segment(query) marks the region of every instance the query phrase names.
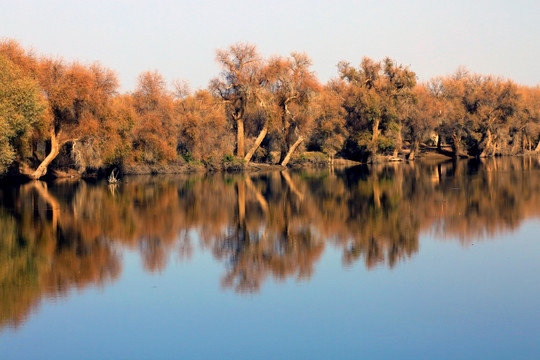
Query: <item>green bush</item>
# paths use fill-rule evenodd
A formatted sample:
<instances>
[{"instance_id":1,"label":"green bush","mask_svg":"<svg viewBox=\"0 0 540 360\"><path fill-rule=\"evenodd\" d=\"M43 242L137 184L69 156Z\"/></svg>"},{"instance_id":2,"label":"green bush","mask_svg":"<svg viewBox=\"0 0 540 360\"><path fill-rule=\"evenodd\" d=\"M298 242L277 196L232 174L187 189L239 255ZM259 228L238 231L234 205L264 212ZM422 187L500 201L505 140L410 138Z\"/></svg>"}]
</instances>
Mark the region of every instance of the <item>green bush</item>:
<instances>
[{"instance_id":1,"label":"green bush","mask_svg":"<svg viewBox=\"0 0 540 360\"><path fill-rule=\"evenodd\" d=\"M235 157L231 154L225 154L223 158L223 162L225 163L228 162L233 162L235 161Z\"/></svg>"},{"instance_id":2,"label":"green bush","mask_svg":"<svg viewBox=\"0 0 540 360\"><path fill-rule=\"evenodd\" d=\"M184 154L182 154L183 159L188 163L193 163L195 160L192 154L188 152Z\"/></svg>"}]
</instances>

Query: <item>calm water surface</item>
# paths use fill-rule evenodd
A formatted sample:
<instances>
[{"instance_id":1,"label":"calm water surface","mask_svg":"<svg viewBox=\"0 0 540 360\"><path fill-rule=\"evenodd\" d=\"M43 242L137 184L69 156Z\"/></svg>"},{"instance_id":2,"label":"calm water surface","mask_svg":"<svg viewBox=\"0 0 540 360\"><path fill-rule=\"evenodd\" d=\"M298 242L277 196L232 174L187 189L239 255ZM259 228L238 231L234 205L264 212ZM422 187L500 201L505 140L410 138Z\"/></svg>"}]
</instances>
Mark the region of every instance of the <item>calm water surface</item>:
<instances>
[{"instance_id":1,"label":"calm water surface","mask_svg":"<svg viewBox=\"0 0 540 360\"><path fill-rule=\"evenodd\" d=\"M103 182L40 182L0 187L0 359L479 359L540 359L540 158L515 158L438 164L402 164L317 171L313 170L232 175L209 175L132 177L113 187Z\"/></svg>"}]
</instances>

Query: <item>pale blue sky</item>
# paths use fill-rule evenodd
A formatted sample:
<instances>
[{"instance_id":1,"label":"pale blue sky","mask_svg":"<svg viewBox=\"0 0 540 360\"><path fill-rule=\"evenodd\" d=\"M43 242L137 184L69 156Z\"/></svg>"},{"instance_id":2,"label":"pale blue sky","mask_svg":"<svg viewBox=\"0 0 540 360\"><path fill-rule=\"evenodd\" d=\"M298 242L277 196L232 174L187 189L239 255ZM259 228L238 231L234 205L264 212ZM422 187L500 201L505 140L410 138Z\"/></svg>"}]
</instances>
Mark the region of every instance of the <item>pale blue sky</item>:
<instances>
[{"instance_id":1,"label":"pale blue sky","mask_svg":"<svg viewBox=\"0 0 540 360\"><path fill-rule=\"evenodd\" d=\"M388 55L400 63L410 65L421 81L452 72L461 64L474 72L495 74L511 78L520 83L532 85L540 84L540 0L475 1L471 0L437 1L420 0L410 1L352 1L284 0L264 1L231 0L225 1L120 1L0 0L0 37L13 38L42 54L57 55L86 62L97 60L116 71L125 91L134 88L137 75L144 70L159 70L169 81L179 78L188 80L194 88L207 86L209 80L220 72L215 59L215 50L239 41L256 43L262 55L288 54L292 51L305 51L313 60L314 68L322 82L337 75L336 64L343 59L357 66L364 55L377 59Z\"/></svg>"}]
</instances>

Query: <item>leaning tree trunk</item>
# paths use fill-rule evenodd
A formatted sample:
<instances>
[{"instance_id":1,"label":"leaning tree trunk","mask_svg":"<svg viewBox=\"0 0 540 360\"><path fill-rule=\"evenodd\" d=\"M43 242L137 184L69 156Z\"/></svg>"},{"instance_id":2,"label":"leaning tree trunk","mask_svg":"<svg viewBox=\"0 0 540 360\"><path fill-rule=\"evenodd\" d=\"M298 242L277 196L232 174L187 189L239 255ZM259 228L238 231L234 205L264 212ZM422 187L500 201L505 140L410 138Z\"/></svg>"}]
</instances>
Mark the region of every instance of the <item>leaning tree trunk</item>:
<instances>
[{"instance_id":1,"label":"leaning tree trunk","mask_svg":"<svg viewBox=\"0 0 540 360\"><path fill-rule=\"evenodd\" d=\"M56 157L59 153L61 144L59 142L56 134L54 128L51 131L51 151L34 172L31 177L36 180L43 176L47 173L47 169L49 165Z\"/></svg>"},{"instance_id":2,"label":"leaning tree trunk","mask_svg":"<svg viewBox=\"0 0 540 360\"><path fill-rule=\"evenodd\" d=\"M268 216L269 212L269 208L268 204L266 200L259 190L256 188L248 174L248 176L245 179L245 183L250 190L255 194L256 198L260 205L264 213Z\"/></svg>"},{"instance_id":3,"label":"leaning tree trunk","mask_svg":"<svg viewBox=\"0 0 540 360\"><path fill-rule=\"evenodd\" d=\"M237 130L237 156L240 157L244 157L244 151L245 153L244 144L244 123L243 118L238 118L237 120L236 118Z\"/></svg>"},{"instance_id":4,"label":"leaning tree trunk","mask_svg":"<svg viewBox=\"0 0 540 360\"><path fill-rule=\"evenodd\" d=\"M58 228L59 215L61 207L59 202L54 196L49 193L47 185L45 182L32 182L32 186L39 194L48 204L51 210L52 214L52 227L55 234Z\"/></svg>"},{"instance_id":5,"label":"leaning tree trunk","mask_svg":"<svg viewBox=\"0 0 540 360\"><path fill-rule=\"evenodd\" d=\"M281 163L281 166L286 166L290 160L291 157L293 153L296 149L301 143L304 139L303 135L302 137L301 135L296 142L291 146L285 157Z\"/></svg>"},{"instance_id":6,"label":"leaning tree trunk","mask_svg":"<svg viewBox=\"0 0 540 360\"><path fill-rule=\"evenodd\" d=\"M252 157L264 139L268 131L268 124L265 124L263 128L256 139L254 144L252 148L249 151L244 158L244 160L248 163L249 163Z\"/></svg>"},{"instance_id":7,"label":"leaning tree trunk","mask_svg":"<svg viewBox=\"0 0 540 360\"><path fill-rule=\"evenodd\" d=\"M415 160L416 155L418 151L419 146L419 142L418 140L414 140L413 144L411 148L411 150L408 157L408 160Z\"/></svg>"},{"instance_id":8,"label":"leaning tree trunk","mask_svg":"<svg viewBox=\"0 0 540 360\"><path fill-rule=\"evenodd\" d=\"M535 152L540 152L540 140L535 150Z\"/></svg>"}]
</instances>

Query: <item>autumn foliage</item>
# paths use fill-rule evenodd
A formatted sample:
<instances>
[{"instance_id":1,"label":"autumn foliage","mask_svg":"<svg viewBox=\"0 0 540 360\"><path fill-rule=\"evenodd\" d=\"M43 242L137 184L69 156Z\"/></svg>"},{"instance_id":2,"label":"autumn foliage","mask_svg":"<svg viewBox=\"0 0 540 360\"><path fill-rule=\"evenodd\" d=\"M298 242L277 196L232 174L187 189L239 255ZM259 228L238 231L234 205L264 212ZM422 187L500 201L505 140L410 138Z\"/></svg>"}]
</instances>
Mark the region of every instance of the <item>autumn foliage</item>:
<instances>
[{"instance_id":1,"label":"autumn foliage","mask_svg":"<svg viewBox=\"0 0 540 360\"><path fill-rule=\"evenodd\" d=\"M0 173L22 173L37 179L53 170L68 169L83 174L107 171L115 167L144 165L181 167L191 163L219 169L225 162L249 163L253 161L287 165L304 150L321 152L331 164L335 156L366 162L406 159L413 160L427 150L452 157L485 157L540 152L540 88L523 86L506 79L487 75L472 74L462 67L449 76L436 77L425 83L418 83L415 72L387 57L379 61L365 57L357 67L345 61L338 63L338 76L324 84L320 83L311 67L313 63L307 54L293 52L288 56L261 57L254 44L238 43L216 52L216 60L222 72L211 81L208 88L191 92L183 82L175 82L175 91L171 91L166 81L158 71L147 71L140 74L135 90L121 95L115 72L98 63L86 64L37 55L11 40L1 40L0 48Z\"/></svg>"}]
</instances>

